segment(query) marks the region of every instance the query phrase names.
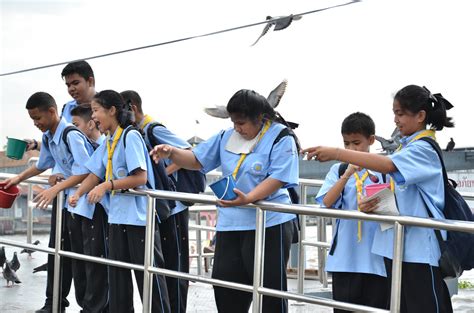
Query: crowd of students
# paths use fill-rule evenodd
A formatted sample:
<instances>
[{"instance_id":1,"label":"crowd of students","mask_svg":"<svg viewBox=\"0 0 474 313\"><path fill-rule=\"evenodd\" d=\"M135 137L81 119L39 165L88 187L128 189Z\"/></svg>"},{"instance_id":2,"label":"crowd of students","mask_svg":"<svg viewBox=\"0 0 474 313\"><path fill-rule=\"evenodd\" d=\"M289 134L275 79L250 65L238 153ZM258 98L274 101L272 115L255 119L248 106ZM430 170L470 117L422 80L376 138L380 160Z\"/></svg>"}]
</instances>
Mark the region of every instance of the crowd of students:
<instances>
[{"instance_id":1,"label":"crowd of students","mask_svg":"<svg viewBox=\"0 0 474 313\"><path fill-rule=\"evenodd\" d=\"M96 92L94 72L86 61L77 61L66 65L61 74L73 99L60 112L53 97L45 92L37 92L28 98L26 108L35 125L44 134L41 141L31 141L29 148L41 149L38 163L5 182L12 186L52 168L50 187L34 197L38 207L43 208L52 203L53 209L49 247L54 247L56 205L55 196L65 190L66 199L61 208L63 216L62 248L73 252L143 265L147 205L145 197L124 195L117 190L155 186L152 161L166 160L167 174L176 176L176 169L183 168L206 173L220 167L224 176L232 175L236 182L236 198L232 200L219 200L213 278L252 285L254 268L255 210L243 206L261 200L292 204L288 190L298 185L298 155L304 152L320 161L339 160L330 170L316 200L324 206L371 213L377 206L377 200L364 201L364 187L379 182L390 182L401 215L429 217L443 218L444 195L442 169L436 153L428 143L418 139L424 136L435 137L435 131L454 126L445 113L451 106L440 94L434 95L424 87L409 85L396 93L393 104L394 121L403 136L399 150L391 156L369 154L369 150L375 139L375 124L369 116L359 112L351 114L343 121L341 129L345 149L318 146L299 151L294 138L286 131L287 127L264 97L251 90L240 90L232 96L226 107L234 126L219 132L194 148L162 125L154 126L151 133L162 143L149 152L150 140L147 129L155 120L143 112L142 102L138 92L128 90L121 93L111 90ZM382 231L378 223L347 220L338 220L326 268L333 276L333 299L382 308L389 308L391 264L393 245L393 229ZM405 243L402 271L401 312L452 312L448 291L438 269L440 250L433 229L408 226L405 231ZM62 312L69 304L67 298L73 280L76 300L83 312L134 312L131 270L65 258L61 263L60 294ZM272 289L287 290L286 268L291 244L296 231L294 214L267 211L266 220L263 285ZM162 220L157 216L154 253L155 266L183 272L189 272L188 207L177 201L168 218ZM188 281L154 274L151 312L186 312ZM213 287L218 312L248 312L252 299L251 293L220 287ZM52 294L54 258L49 255L45 305L38 313L52 312ZM287 299L263 296L263 312L289 312ZM143 272L135 270L135 278L142 298Z\"/></svg>"}]
</instances>

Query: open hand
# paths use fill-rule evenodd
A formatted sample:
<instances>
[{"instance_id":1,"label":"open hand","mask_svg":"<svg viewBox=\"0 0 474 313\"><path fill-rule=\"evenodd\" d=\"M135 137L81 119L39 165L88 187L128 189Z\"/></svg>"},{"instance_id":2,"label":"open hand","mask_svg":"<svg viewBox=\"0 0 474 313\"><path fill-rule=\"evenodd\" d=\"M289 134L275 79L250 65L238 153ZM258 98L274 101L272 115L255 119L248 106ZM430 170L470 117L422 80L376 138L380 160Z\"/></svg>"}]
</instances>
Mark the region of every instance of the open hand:
<instances>
[{"instance_id":1,"label":"open hand","mask_svg":"<svg viewBox=\"0 0 474 313\"><path fill-rule=\"evenodd\" d=\"M8 188L14 185L18 185L21 181L18 175L14 177L10 178L3 181L1 182L6 185L2 187L5 189L9 189Z\"/></svg>"},{"instance_id":2,"label":"open hand","mask_svg":"<svg viewBox=\"0 0 474 313\"><path fill-rule=\"evenodd\" d=\"M380 201L381 200L377 197L370 200L367 200L370 198L365 197L361 197L358 203L360 211L362 212L369 213L373 211L378 208L378 205Z\"/></svg>"},{"instance_id":3,"label":"open hand","mask_svg":"<svg viewBox=\"0 0 474 313\"><path fill-rule=\"evenodd\" d=\"M69 196L68 201L69 205L73 207L76 207L78 201L80 197L78 196L80 195L74 194L71 196Z\"/></svg>"},{"instance_id":4,"label":"open hand","mask_svg":"<svg viewBox=\"0 0 474 313\"><path fill-rule=\"evenodd\" d=\"M329 147L321 146L315 146L317 147L313 147L307 148L302 150L301 153L307 153L307 160L310 160L314 158L316 160L323 162L332 160L336 160L338 155L338 148Z\"/></svg>"},{"instance_id":5,"label":"open hand","mask_svg":"<svg viewBox=\"0 0 474 313\"><path fill-rule=\"evenodd\" d=\"M99 184L100 185L94 187L89 193L87 197L87 198L89 202L90 203L94 204L98 202L102 199L104 195L107 190L106 183L108 182L106 182Z\"/></svg>"},{"instance_id":6,"label":"open hand","mask_svg":"<svg viewBox=\"0 0 474 313\"><path fill-rule=\"evenodd\" d=\"M159 159L163 159L168 158L171 156L173 148L172 146L164 144L162 144L154 147L149 153L155 163L158 163Z\"/></svg>"},{"instance_id":7,"label":"open hand","mask_svg":"<svg viewBox=\"0 0 474 313\"><path fill-rule=\"evenodd\" d=\"M43 191L36 196L33 200L33 202L37 202L36 207L42 209L46 209L49 204L53 201L57 194L57 192L54 188L50 188Z\"/></svg>"},{"instance_id":8,"label":"open hand","mask_svg":"<svg viewBox=\"0 0 474 313\"><path fill-rule=\"evenodd\" d=\"M237 196L238 197L232 200L218 200L218 205L224 207L230 207L246 205L250 203L252 203L251 202L248 196L237 188L234 188L233 190Z\"/></svg>"}]
</instances>

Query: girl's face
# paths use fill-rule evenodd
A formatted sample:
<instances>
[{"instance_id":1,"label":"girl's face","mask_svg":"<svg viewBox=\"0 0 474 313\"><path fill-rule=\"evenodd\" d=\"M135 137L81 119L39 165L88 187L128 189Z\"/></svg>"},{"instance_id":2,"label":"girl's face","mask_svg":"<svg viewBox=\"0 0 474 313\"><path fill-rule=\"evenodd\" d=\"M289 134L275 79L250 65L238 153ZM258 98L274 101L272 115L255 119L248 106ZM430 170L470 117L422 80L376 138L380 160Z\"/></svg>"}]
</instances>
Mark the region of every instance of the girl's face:
<instances>
[{"instance_id":1,"label":"girl's face","mask_svg":"<svg viewBox=\"0 0 474 313\"><path fill-rule=\"evenodd\" d=\"M113 130L113 126L118 125L116 120L115 115L116 110L114 106L109 109L103 107L96 101L92 100L91 104L92 114L92 118L102 133Z\"/></svg>"},{"instance_id":2,"label":"girl's face","mask_svg":"<svg viewBox=\"0 0 474 313\"><path fill-rule=\"evenodd\" d=\"M425 120L426 116L426 112L423 110L417 113L413 113L402 108L398 100L394 100L393 104L394 120L395 124L399 129L402 136L409 136L420 130L426 129Z\"/></svg>"},{"instance_id":3,"label":"girl's face","mask_svg":"<svg viewBox=\"0 0 474 313\"><path fill-rule=\"evenodd\" d=\"M250 118L243 117L239 115L233 114L230 115L231 118L232 123L233 121L235 131L239 133L243 138L247 140L251 140L255 138L259 132L262 126L262 117L260 117L255 121L248 119Z\"/></svg>"},{"instance_id":4,"label":"girl's face","mask_svg":"<svg viewBox=\"0 0 474 313\"><path fill-rule=\"evenodd\" d=\"M364 135L360 133L353 133L351 134L342 134L343 138L344 144L345 149L354 150L352 151L369 152L370 150L370 146L374 143L375 137L374 135L369 136L368 138Z\"/></svg>"}]
</instances>

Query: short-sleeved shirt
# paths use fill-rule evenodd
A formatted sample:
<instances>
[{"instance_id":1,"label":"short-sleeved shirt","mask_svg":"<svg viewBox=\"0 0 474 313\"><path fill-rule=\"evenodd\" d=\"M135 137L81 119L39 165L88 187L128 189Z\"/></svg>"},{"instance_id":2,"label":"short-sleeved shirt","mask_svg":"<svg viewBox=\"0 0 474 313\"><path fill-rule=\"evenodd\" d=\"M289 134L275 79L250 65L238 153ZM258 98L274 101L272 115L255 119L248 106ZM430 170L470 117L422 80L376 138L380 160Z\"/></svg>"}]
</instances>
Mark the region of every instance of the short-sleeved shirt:
<instances>
[{"instance_id":1,"label":"short-sleeved shirt","mask_svg":"<svg viewBox=\"0 0 474 313\"><path fill-rule=\"evenodd\" d=\"M72 176L88 174L89 172L85 165L93 151L92 147L86 138L82 133L74 131L67 134L68 148L62 139L62 135L65 128L71 124L66 123L65 119L61 118L54 134L47 130L43 135L42 143L39 159L35 167L41 170L45 170L51 168L56 167L57 171L63 175L65 179ZM90 213L88 209L78 205L74 210L75 213L88 217ZM71 189L65 189L66 200L71 193Z\"/></svg>"},{"instance_id":2,"label":"short-sleeved shirt","mask_svg":"<svg viewBox=\"0 0 474 313\"><path fill-rule=\"evenodd\" d=\"M125 128L116 146L112 159L112 171L114 180L122 179L131 175L135 171L140 169L146 171L149 184L154 187L154 179L152 170L152 166L145 143L140 133L136 130L131 130L127 133L126 140L126 146L124 146L124 136L126 130ZM108 222L111 224L121 224L141 226L146 226L147 198L143 196L129 196L116 191L114 195L106 193L108 209ZM107 151L107 144L104 143L99 146L86 164L91 173L103 180L105 179L106 169L108 156ZM114 134L107 139L112 146ZM138 188L147 188L145 184Z\"/></svg>"},{"instance_id":3,"label":"short-sleeved shirt","mask_svg":"<svg viewBox=\"0 0 474 313\"><path fill-rule=\"evenodd\" d=\"M158 141L162 144L166 144L182 149L188 149L192 146L189 143L182 139L177 136L164 126L158 125L153 128L153 134ZM171 211L171 216L178 213L188 208L182 203L176 200L176 205ZM145 134L145 142L150 146L150 141L148 137L148 131L147 133L148 127L152 124L150 123L145 126L143 130ZM171 164L171 160L167 159L166 158L165 163L167 166ZM174 174L175 179L178 179L176 171Z\"/></svg>"},{"instance_id":4,"label":"short-sleeved shirt","mask_svg":"<svg viewBox=\"0 0 474 313\"><path fill-rule=\"evenodd\" d=\"M389 156L398 170L390 174L396 182L395 194L400 215L428 218L428 209L422 197L426 199L430 210L434 218L444 219L442 208L444 208L444 183L441 164L436 152L429 143L421 140L411 141L419 132L401 139L402 149ZM440 251L436 235L432 229L419 227L405 226L404 254L403 261L408 262L429 264L433 266L438 266ZM374 239L373 253L392 259L393 255L393 228L382 232L379 228ZM442 235L446 237L446 232L442 230Z\"/></svg>"},{"instance_id":5,"label":"short-sleeved shirt","mask_svg":"<svg viewBox=\"0 0 474 313\"><path fill-rule=\"evenodd\" d=\"M76 100L73 100L68 102L63 106L61 114L61 118L64 118L67 123L72 123L72 117L71 112L74 108L78 106ZM57 174L61 172L57 166L54 166L52 170L52 174Z\"/></svg>"},{"instance_id":6,"label":"short-sleeved shirt","mask_svg":"<svg viewBox=\"0 0 474 313\"><path fill-rule=\"evenodd\" d=\"M236 176L236 188L247 194L268 177L278 180L284 183L283 187L268 196L264 200L287 204L291 203L287 188L297 186L299 177L298 154L294 140L291 136L285 136L278 143L274 144L276 138L285 126L274 122L251 153L244 160ZM223 176L232 175L241 155L230 152L224 148L235 129L230 128L225 131L219 133L196 146L193 150L195 156L202 166L202 171L206 173L221 166ZM217 231L254 230L256 222L256 209L240 207L218 207ZM287 222L295 218L294 214L266 211L266 228Z\"/></svg>"},{"instance_id":7,"label":"short-sleeved shirt","mask_svg":"<svg viewBox=\"0 0 474 313\"><path fill-rule=\"evenodd\" d=\"M378 223L369 221L362 221L362 235L360 243L358 240L358 220L337 219L335 231L335 237L337 233L337 243L332 255L328 255L326 266L326 271L331 272L344 272L373 274L386 277L386 273L383 259L384 258L371 252L375 230L380 227ZM357 197L356 180L353 174L347 181L343 190L332 207L347 210L358 210L357 205ZM323 184L316 197L317 202L324 206L323 200L328 191L334 186L339 179L339 168L341 164L339 163L333 165L327 175ZM368 177L363 184L364 187L373 183ZM379 178L379 182L383 181L382 175L375 172L373 173ZM359 177L363 176L366 170L364 169L358 172Z\"/></svg>"}]
</instances>

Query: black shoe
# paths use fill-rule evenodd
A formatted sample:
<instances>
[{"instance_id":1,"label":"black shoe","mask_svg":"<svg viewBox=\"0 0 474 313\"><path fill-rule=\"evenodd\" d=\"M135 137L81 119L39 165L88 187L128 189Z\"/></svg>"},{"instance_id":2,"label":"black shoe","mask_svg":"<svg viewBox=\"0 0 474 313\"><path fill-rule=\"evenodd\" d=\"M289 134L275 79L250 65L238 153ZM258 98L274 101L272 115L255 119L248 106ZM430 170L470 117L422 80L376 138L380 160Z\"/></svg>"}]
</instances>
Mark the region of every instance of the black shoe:
<instances>
[{"instance_id":1,"label":"black shoe","mask_svg":"<svg viewBox=\"0 0 474 313\"><path fill-rule=\"evenodd\" d=\"M40 309L35 311L35 313L52 313L53 309L52 311L52 306L50 305L46 305L44 306ZM61 309L61 313L64 313L65 311L65 307L62 307Z\"/></svg>"}]
</instances>

